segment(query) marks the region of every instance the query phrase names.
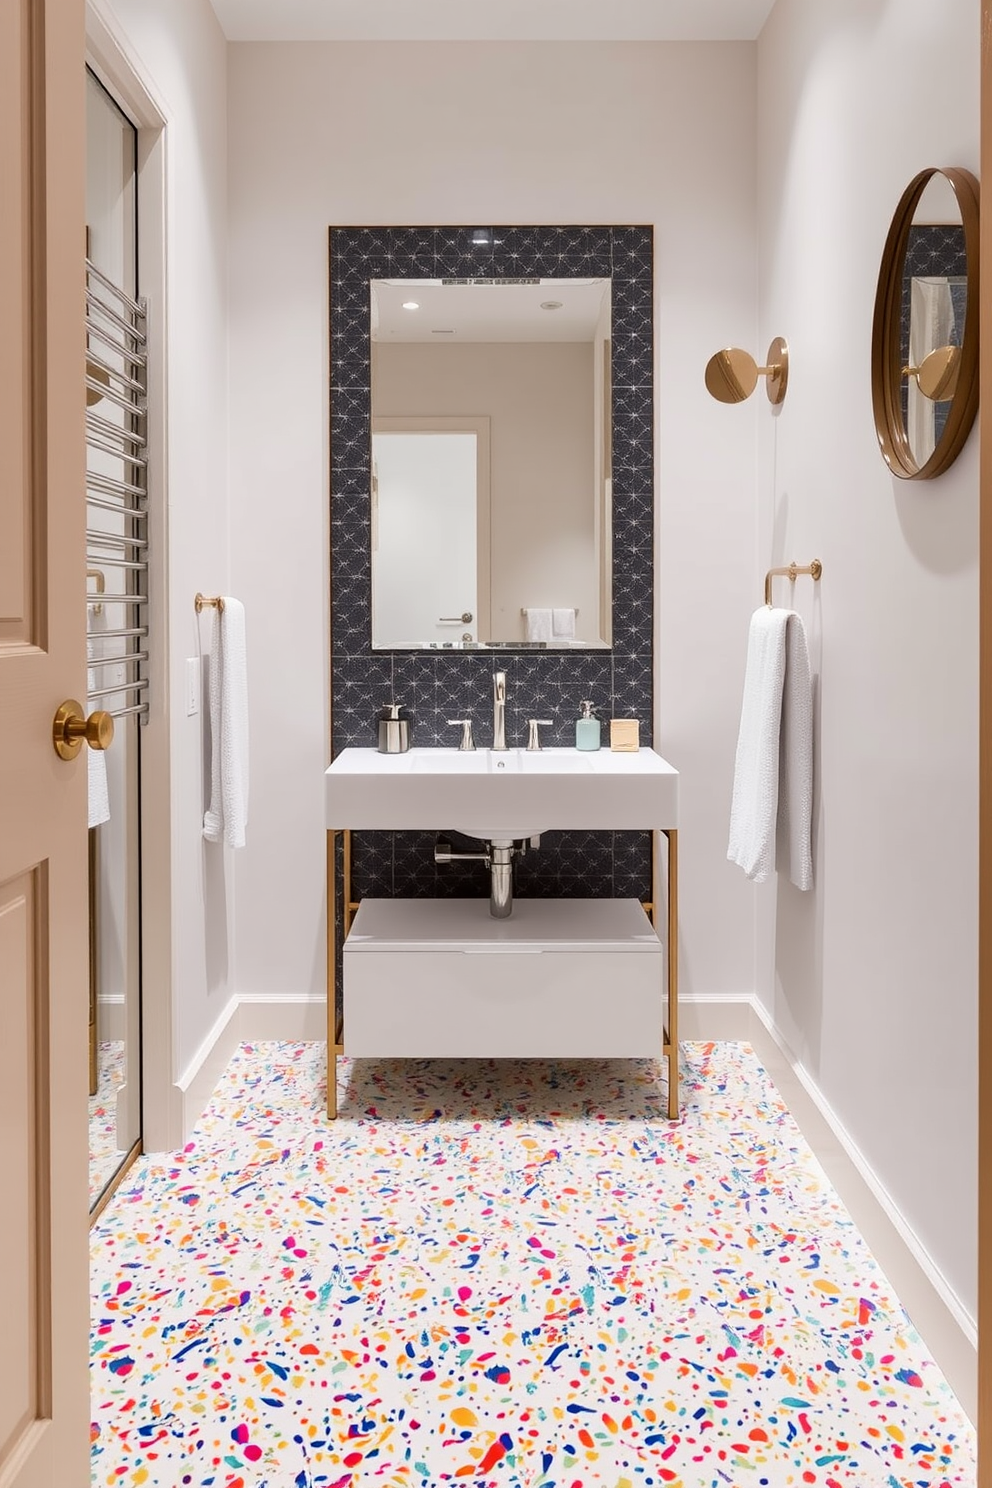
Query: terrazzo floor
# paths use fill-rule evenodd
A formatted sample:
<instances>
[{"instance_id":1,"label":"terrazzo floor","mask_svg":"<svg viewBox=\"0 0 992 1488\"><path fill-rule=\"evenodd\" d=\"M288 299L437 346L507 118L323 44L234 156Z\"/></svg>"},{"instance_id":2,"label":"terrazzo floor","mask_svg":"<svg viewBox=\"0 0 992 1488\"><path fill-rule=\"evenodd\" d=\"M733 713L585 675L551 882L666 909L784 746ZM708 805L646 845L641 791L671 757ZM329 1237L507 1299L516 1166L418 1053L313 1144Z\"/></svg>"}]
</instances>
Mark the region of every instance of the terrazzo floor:
<instances>
[{"instance_id":1,"label":"terrazzo floor","mask_svg":"<svg viewBox=\"0 0 992 1488\"><path fill-rule=\"evenodd\" d=\"M98 1087L96 1093L89 1097L89 1201L91 1208L117 1170L125 1154L117 1146L117 1091L124 1081L124 1041L100 1041L97 1052Z\"/></svg>"},{"instance_id":2,"label":"terrazzo floor","mask_svg":"<svg viewBox=\"0 0 992 1488\"><path fill-rule=\"evenodd\" d=\"M92 1483L207 1488L425 1488L464 1480L486 1488L842 1488L947 1488L975 1483L975 1435L748 1045L684 1044L684 1119L673 1127L664 1120L664 1082L652 1062L342 1062L341 1118L325 1123L323 1045L243 1044L186 1149L168 1159L140 1159L92 1232Z\"/></svg>"}]
</instances>

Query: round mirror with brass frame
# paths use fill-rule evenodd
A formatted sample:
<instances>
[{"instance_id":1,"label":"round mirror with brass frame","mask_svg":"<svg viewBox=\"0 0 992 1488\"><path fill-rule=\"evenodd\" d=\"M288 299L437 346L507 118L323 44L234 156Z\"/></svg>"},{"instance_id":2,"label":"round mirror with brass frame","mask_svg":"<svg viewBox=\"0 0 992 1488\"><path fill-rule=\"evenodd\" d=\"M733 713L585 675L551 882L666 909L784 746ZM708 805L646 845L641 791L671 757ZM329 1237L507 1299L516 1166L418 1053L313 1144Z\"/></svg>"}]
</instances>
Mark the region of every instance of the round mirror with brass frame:
<instances>
[{"instance_id":1,"label":"round mirror with brass frame","mask_svg":"<svg viewBox=\"0 0 992 1488\"><path fill-rule=\"evenodd\" d=\"M872 399L876 430L883 457L895 476L905 479L930 479L944 472L953 463L967 439L978 407L979 261L979 190L977 180L967 170L928 168L914 177L901 198L891 223L883 252L875 301L872 343ZM964 275L930 275L925 282L930 288L944 289L950 310L949 316L935 316L937 346L929 346L914 366L907 308L914 281L910 253L911 233L923 224L917 215L921 200L937 177L954 198L959 220L944 229L963 239ZM933 406L936 435L924 444L914 434L909 409L910 385ZM963 287L951 306L949 285L960 291ZM954 344L940 344L953 334Z\"/></svg>"}]
</instances>

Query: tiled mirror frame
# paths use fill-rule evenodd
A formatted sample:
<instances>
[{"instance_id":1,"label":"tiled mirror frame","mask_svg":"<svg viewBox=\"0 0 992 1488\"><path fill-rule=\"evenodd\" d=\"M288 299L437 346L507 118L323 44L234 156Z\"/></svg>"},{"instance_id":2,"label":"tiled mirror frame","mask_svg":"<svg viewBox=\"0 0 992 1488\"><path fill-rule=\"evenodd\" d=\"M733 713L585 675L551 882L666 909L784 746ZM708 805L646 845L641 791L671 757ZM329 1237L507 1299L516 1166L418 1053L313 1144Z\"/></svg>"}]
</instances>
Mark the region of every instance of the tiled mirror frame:
<instances>
[{"instance_id":1,"label":"tiled mirror frame","mask_svg":"<svg viewBox=\"0 0 992 1488\"><path fill-rule=\"evenodd\" d=\"M593 698L607 734L610 716L638 718L642 745L653 743L654 466L653 227L635 226L398 227L331 227L330 232L331 724L332 758L349 746L375 746L375 720L382 703L396 700L411 709L413 744L452 747L457 740L446 719L473 716L479 743L489 743L494 670L507 673L507 740L512 746L525 741L527 717L538 716L555 720L542 736L546 745L571 746L581 698ZM371 641L371 434L370 279L523 276L612 278L613 593L612 650L373 651ZM646 832L546 833L539 849L517 862L515 892L522 897L636 897L645 901L651 894L651 833ZM447 825L439 821L436 833L352 833L351 878L353 897L487 897L489 878L483 864L434 865L433 848ZM340 931L343 906L337 902L335 916Z\"/></svg>"}]
</instances>

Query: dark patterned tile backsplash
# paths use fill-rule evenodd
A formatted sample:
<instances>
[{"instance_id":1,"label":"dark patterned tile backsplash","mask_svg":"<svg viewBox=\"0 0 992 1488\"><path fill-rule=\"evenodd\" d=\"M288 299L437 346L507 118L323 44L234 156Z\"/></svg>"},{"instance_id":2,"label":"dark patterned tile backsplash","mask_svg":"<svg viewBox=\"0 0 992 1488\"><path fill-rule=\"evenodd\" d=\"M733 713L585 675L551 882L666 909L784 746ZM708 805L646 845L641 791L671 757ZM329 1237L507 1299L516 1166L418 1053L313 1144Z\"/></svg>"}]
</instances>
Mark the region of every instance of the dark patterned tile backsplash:
<instances>
[{"instance_id":1,"label":"dark patterned tile backsplash","mask_svg":"<svg viewBox=\"0 0 992 1488\"><path fill-rule=\"evenodd\" d=\"M540 733L545 746L572 746L580 701L591 698L603 723L605 748L610 716L639 718L642 745L652 741L654 536L653 229L641 226L479 226L475 227L333 228L330 235L330 393L332 677L332 755L349 746L375 747L377 714L384 703L397 700L409 709L414 744L453 747L459 735L447 720L472 717L479 746L492 743L492 673L506 672L508 744L525 745L530 717L552 720ZM369 280L373 278L496 277L612 277L613 480L613 649L608 652L373 652L371 645ZM651 833L545 833L540 848L517 861L514 892L535 897L648 897L651 891ZM434 843L442 835L464 851L473 846L438 823L436 832L352 834L352 895L360 897L487 897L489 877L482 863L434 864Z\"/></svg>"}]
</instances>

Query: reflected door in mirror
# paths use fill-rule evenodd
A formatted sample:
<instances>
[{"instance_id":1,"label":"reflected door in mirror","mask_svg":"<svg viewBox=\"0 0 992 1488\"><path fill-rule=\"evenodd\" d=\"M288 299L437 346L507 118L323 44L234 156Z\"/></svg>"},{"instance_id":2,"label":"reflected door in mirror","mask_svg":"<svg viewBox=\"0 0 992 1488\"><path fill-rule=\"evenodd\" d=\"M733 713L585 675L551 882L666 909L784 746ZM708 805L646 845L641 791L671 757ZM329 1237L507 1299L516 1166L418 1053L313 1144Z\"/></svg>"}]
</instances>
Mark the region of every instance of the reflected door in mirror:
<instances>
[{"instance_id":1,"label":"reflected door in mirror","mask_svg":"<svg viewBox=\"0 0 992 1488\"><path fill-rule=\"evenodd\" d=\"M373 557L373 634L376 646L399 647L426 640L442 646L488 638L486 583L480 583L480 570L488 569L488 446L486 420L479 420L476 427L449 427L466 421L446 420L447 427L432 427L429 420L399 419L378 422L372 436L373 474L372 549Z\"/></svg>"}]
</instances>

